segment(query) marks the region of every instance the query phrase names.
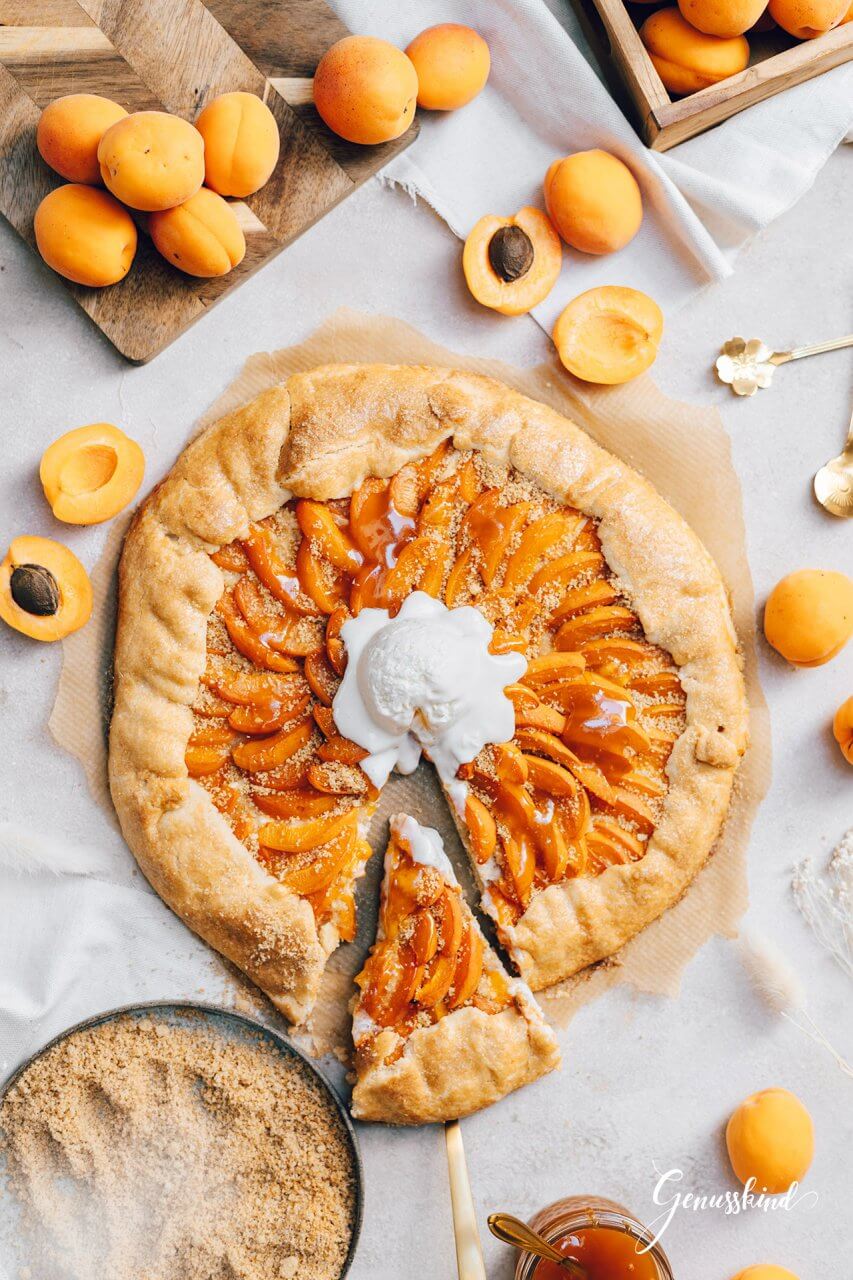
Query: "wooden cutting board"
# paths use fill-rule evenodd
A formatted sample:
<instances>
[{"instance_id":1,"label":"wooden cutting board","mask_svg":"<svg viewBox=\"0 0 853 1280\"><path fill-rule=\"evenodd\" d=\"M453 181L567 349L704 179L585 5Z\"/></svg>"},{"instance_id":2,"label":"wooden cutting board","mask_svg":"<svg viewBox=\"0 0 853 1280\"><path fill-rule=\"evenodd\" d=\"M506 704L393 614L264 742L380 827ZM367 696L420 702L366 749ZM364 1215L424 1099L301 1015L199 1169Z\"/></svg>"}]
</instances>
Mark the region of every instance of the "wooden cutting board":
<instances>
[{"instance_id":1,"label":"wooden cutting board","mask_svg":"<svg viewBox=\"0 0 853 1280\"><path fill-rule=\"evenodd\" d=\"M217 302L360 185L416 137L416 124L399 140L376 148L345 143L324 126L311 103L311 79L321 55L348 30L322 0L0 0L0 210L24 239L34 247L33 216L43 196L63 180L42 161L34 141L40 111L56 97L75 92L94 92L113 98L130 110L162 109L192 120L209 100L225 91L242 90L261 95L274 113L281 133L281 153L275 173L261 192L233 204L246 236L247 250L243 263L226 277L204 281L185 276L163 260L143 234L132 270L121 283L98 291L61 280L98 327L127 359L144 363L173 341Z\"/></svg>"}]
</instances>

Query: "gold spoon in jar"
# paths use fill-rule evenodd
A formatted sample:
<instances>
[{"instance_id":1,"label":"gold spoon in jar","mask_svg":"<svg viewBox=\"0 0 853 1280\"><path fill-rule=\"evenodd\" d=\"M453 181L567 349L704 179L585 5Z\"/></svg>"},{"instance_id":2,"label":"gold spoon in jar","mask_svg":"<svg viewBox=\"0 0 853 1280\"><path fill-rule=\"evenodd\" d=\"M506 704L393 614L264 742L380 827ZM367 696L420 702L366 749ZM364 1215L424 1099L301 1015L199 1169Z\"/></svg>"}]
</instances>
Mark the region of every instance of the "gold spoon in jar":
<instances>
[{"instance_id":1,"label":"gold spoon in jar","mask_svg":"<svg viewBox=\"0 0 853 1280\"><path fill-rule=\"evenodd\" d=\"M830 513L839 517L853 517L853 416L851 416L846 442L840 454L821 467L814 477L814 492L818 502Z\"/></svg>"},{"instance_id":2,"label":"gold spoon in jar","mask_svg":"<svg viewBox=\"0 0 853 1280\"><path fill-rule=\"evenodd\" d=\"M588 1280L588 1272L580 1264L558 1252L548 1241L517 1217L506 1213L496 1213L490 1215L487 1220L490 1231L496 1238L519 1249L556 1264L577 1280Z\"/></svg>"},{"instance_id":3,"label":"gold spoon in jar","mask_svg":"<svg viewBox=\"0 0 853 1280\"><path fill-rule=\"evenodd\" d=\"M853 345L853 334L834 340L775 353L765 343L758 339L745 340L741 337L734 337L724 344L715 365L718 378L740 396L753 396L757 390L767 388L771 385L775 368L792 361Z\"/></svg>"}]
</instances>

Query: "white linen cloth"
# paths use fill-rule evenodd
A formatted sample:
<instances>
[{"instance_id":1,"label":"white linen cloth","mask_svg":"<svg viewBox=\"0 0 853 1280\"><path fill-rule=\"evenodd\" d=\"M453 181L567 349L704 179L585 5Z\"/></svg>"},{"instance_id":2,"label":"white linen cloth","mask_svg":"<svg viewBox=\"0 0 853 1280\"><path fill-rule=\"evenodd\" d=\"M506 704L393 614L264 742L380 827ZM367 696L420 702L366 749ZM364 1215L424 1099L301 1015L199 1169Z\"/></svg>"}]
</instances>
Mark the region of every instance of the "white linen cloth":
<instances>
[{"instance_id":1,"label":"white linen cloth","mask_svg":"<svg viewBox=\"0 0 853 1280\"><path fill-rule=\"evenodd\" d=\"M426 199L460 237L485 213L511 214L524 204L542 204L542 178L554 157L599 146L616 154L634 170L643 191L645 218L639 234L623 251L600 259L568 250L561 277L549 297L532 313L547 332L570 299L598 284L623 284L648 292L667 313L676 310L707 284L731 274L735 254L759 230L790 207L809 189L829 155L853 127L853 62L752 107L702 135L664 153L652 152L643 144L597 75L595 61L568 1L515 0L331 0L351 31L380 35L403 47L424 27L449 20L474 26L489 43L493 67L485 91L460 112L419 114L421 133L414 146L387 165L385 178Z\"/></svg>"}]
</instances>

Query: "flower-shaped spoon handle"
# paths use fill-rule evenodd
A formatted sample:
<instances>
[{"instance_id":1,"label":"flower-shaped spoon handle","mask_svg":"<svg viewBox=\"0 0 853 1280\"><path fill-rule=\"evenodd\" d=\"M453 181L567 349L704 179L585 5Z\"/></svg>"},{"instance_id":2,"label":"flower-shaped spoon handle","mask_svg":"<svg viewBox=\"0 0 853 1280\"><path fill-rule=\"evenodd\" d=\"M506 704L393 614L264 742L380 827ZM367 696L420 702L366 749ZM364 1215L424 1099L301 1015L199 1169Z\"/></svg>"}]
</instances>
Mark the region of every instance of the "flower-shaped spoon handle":
<instances>
[{"instance_id":1,"label":"flower-shaped spoon handle","mask_svg":"<svg viewBox=\"0 0 853 1280\"><path fill-rule=\"evenodd\" d=\"M735 337L725 343L715 365L717 376L739 396L753 396L757 390L766 388L771 385L776 367L796 360L853 345L853 334L829 341L795 348L788 351L774 352L761 340Z\"/></svg>"}]
</instances>

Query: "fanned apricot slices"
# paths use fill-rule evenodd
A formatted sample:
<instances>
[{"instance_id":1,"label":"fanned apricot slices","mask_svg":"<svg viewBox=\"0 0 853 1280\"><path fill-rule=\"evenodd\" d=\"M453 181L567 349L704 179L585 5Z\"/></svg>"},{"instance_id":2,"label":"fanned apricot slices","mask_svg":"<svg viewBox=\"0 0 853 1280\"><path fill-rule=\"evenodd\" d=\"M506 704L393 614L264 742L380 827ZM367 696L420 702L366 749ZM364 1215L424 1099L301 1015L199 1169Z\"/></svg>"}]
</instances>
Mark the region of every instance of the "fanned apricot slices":
<instances>
[{"instance_id":1,"label":"fanned apricot slices","mask_svg":"<svg viewBox=\"0 0 853 1280\"><path fill-rule=\"evenodd\" d=\"M10 626L29 637L42 641L56 641L79 629L89 620L92 608L92 588L84 567L70 550L56 541L36 536L20 536L13 541L0 567L0 617Z\"/></svg>"},{"instance_id":2,"label":"fanned apricot slices","mask_svg":"<svg viewBox=\"0 0 853 1280\"><path fill-rule=\"evenodd\" d=\"M108 423L97 423L70 430L52 443L42 457L39 473L45 496L56 518L67 523L82 525L96 524L111 519L129 504L137 492L143 478L145 462L141 447L118 428Z\"/></svg>"},{"instance_id":3,"label":"fanned apricot slices","mask_svg":"<svg viewBox=\"0 0 853 1280\"><path fill-rule=\"evenodd\" d=\"M514 217L505 218L489 215L479 220L466 240L463 252L463 269L469 289L478 302L505 315L518 315L528 312L548 295L560 274L562 255L560 239L546 215L534 207L524 207Z\"/></svg>"},{"instance_id":4,"label":"fanned apricot slices","mask_svg":"<svg viewBox=\"0 0 853 1280\"><path fill-rule=\"evenodd\" d=\"M462 894L438 833L403 813L391 818L391 839L386 856L377 938L356 981L358 989L353 1020L357 1081L353 1095L354 1116L400 1123L423 1123L452 1119L486 1105L558 1066L560 1050L524 983L509 978L485 940Z\"/></svg>"},{"instance_id":5,"label":"fanned apricot slices","mask_svg":"<svg viewBox=\"0 0 853 1280\"><path fill-rule=\"evenodd\" d=\"M663 316L656 303L641 291L619 286L601 286L577 296L562 312L553 331L553 338L560 360L567 370L579 378L590 383L610 385L625 383L646 371L655 360L663 330Z\"/></svg>"}]
</instances>

